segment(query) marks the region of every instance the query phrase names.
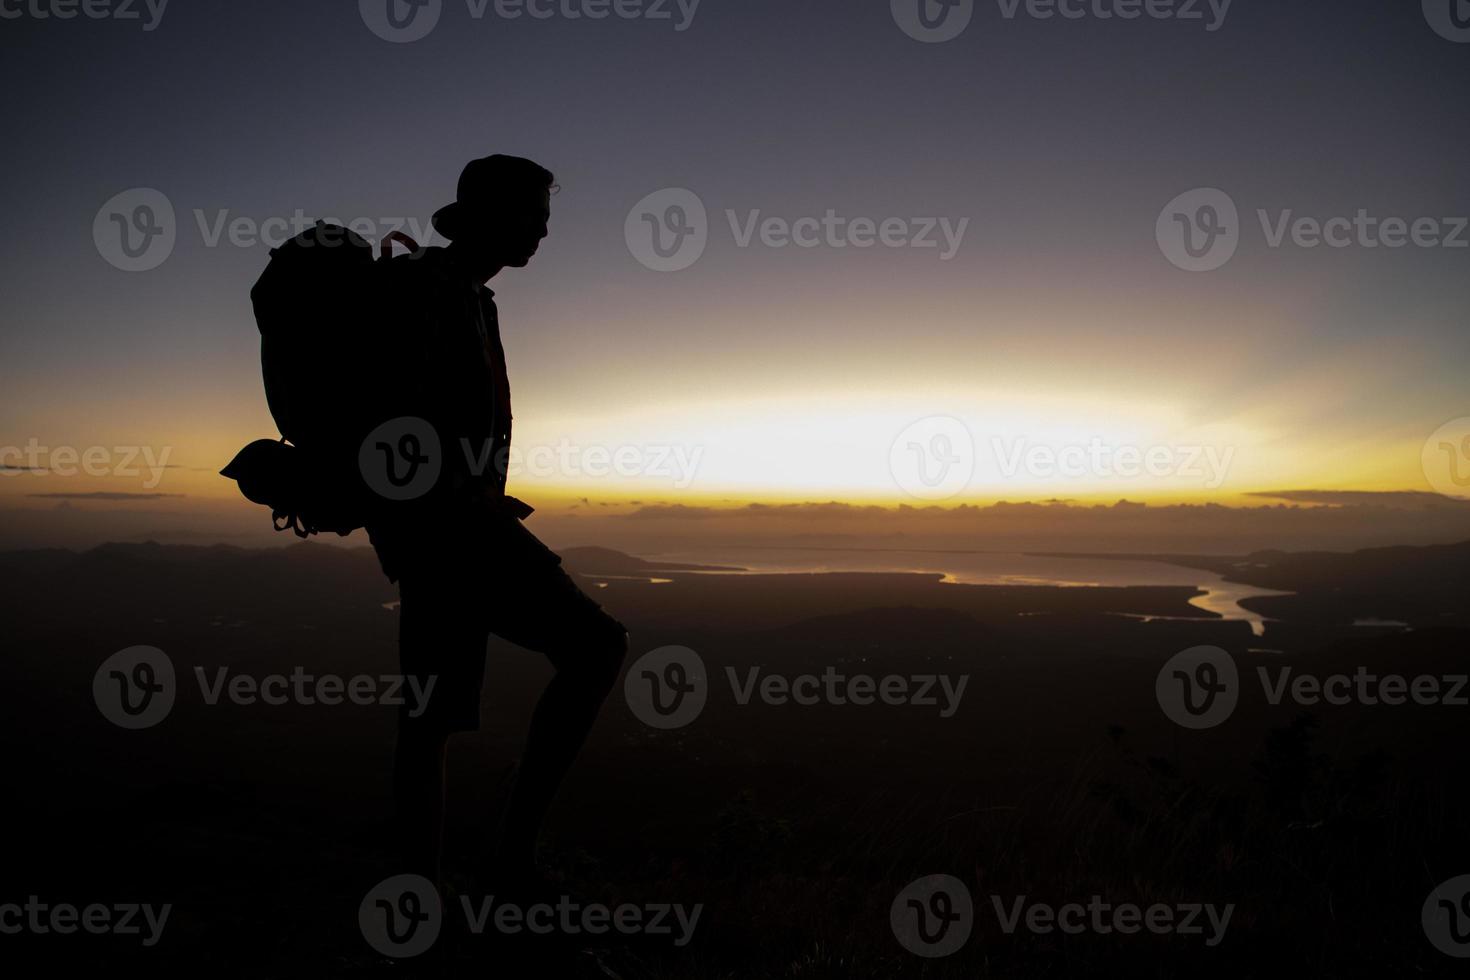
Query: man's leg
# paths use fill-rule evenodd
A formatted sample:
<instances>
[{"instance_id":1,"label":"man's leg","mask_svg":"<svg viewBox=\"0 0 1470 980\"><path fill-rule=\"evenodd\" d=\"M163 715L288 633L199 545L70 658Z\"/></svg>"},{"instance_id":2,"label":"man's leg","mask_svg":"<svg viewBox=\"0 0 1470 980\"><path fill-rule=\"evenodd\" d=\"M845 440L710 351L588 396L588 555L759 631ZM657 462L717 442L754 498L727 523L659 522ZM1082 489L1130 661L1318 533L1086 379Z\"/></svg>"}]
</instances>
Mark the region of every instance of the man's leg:
<instances>
[{"instance_id":1,"label":"man's leg","mask_svg":"<svg viewBox=\"0 0 1470 980\"><path fill-rule=\"evenodd\" d=\"M558 669L537 704L530 725L526 745L502 822L496 856L499 871L511 877L533 875L536 844L543 821L560 784L581 749L601 707L618 676L628 646L627 635L621 624L596 608L596 616L584 615L583 620L591 625L575 638L578 649L544 649Z\"/></svg>"},{"instance_id":2,"label":"man's leg","mask_svg":"<svg viewBox=\"0 0 1470 980\"><path fill-rule=\"evenodd\" d=\"M406 872L419 874L440 886L445 792L445 767L447 735L400 721L394 767L394 792L401 859Z\"/></svg>"},{"instance_id":3,"label":"man's leg","mask_svg":"<svg viewBox=\"0 0 1470 980\"><path fill-rule=\"evenodd\" d=\"M400 584L400 661L402 673L417 682L405 686L405 695L412 703L414 690L432 691L427 704L406 703L400 712L394 771L394 791L401 859L408 870L440 884L444 827L446 750L449 734L479 727L479 705L488 630L476 606L458 579L429 568L405 575Z\"/></svg>"}]
</instances>

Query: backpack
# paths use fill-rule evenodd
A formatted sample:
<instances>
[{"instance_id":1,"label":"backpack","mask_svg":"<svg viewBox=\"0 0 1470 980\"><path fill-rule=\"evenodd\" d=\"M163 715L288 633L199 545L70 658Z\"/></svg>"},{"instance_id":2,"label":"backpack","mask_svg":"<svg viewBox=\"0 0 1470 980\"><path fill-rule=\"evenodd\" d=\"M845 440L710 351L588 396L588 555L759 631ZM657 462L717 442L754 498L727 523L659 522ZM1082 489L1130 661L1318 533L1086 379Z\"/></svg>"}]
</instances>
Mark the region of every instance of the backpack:
<instances>
[{"instance_id":1,"label":"backpack","mask_svg":"<svg viewBox=\"0 0 1470 980\"><path fill-rule=\"evenodd\" d=\"M270 507L275 530L290 529L301 538L327 530L344 536L364 525L373 500L358 471L358 449L381 417L391 365L388 340L393 296L386 271L395 241L417 253L418 245L402 232L392 232L380 242L381 258L377 262L367 241L346 228L318 221L315 226L272 250L268 264L250 294L261 339L261 364L267 403L282 438L257 440L244 448L220 473L236 482L247 500Z\"/></svg>"}]
</instances>

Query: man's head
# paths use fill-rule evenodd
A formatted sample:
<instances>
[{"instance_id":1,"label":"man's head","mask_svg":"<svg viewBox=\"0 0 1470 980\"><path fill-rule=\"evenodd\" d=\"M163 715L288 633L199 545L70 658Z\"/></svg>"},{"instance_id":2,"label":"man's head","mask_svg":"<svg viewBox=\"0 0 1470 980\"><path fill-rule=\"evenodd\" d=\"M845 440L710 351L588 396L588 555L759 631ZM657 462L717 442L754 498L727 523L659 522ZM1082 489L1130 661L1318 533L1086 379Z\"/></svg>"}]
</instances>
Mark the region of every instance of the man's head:
<instances>
[{"instance_id":1,"label":"man's head","mask_svg":"<svg viewBox=\"0 0 1470 980\"><path fill-rule=\"evenodd\" d=\"M469 263L476 274L483 270L486 279L504 267L525 267L548 232L549 199L556 186L551 172L527 159L497 154L469 162L460 176L455 202L441 209L433 215L433 227L452 242L455 251Z\"/></svg>"}]
</instances>

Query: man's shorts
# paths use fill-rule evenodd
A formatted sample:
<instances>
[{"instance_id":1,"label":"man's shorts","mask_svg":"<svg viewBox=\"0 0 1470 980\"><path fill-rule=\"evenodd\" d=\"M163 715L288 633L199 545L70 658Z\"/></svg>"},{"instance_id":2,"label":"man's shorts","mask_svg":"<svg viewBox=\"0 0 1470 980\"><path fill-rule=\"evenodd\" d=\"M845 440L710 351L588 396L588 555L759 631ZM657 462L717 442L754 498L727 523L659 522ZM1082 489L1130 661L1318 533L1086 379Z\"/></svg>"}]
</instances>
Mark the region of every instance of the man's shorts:
<instances>
[{"instance_id":1,"label":"man's shorts","mask_svg":"<svg viewBox=\"0 0 1470 980\"><path fill-rule=\"evenodd\" d=\"M413 685L406 684L402 723L445 732L478 730L488 637L492 634L546 656L559 671L604 670L610 657L620 663L627 630L579 587L561 565L561 559L512 516L500 515L458 539L416 549L400 571L400 659L402 674L417 679L420 691L434 678L427 706L415 704Z\"/></svg>"}]
</instances>

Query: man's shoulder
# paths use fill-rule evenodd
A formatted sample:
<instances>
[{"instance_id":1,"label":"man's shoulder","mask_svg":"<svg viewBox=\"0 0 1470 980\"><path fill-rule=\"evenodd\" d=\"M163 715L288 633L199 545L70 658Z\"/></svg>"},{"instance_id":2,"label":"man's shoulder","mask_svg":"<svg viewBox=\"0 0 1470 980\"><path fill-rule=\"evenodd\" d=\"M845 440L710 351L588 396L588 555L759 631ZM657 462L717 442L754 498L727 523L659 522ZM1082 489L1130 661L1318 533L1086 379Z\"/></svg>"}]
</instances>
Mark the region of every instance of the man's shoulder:
<instances>
[{"instance_id":1,"label":"man's shoulder","mask_svg":"<svg viewBox=\"0 0 1470 980\"><path fill-rule=\"evenodd\" d=\"M446 250L442 247L435 246L422 248L413 252L398 254L382 262L389 274L400 281L407 282L413 281L448 284L451 278L446 260Z\"/></svg>"},{"instance_id":2,"label":"man's shoulder","mask_svg":"<svg viewBox=\"0 0 1470 980\"><path fill-rule=\"evenodd\" d=\"M387 288L389 300L398 307L433 315L434 310L455 311L463 301L461 295L462 286L445 259L445 250L440 247L422 249L417 252L395 256L380 263L387 266L383 280Z\"/></svg>"}]
</instances>

